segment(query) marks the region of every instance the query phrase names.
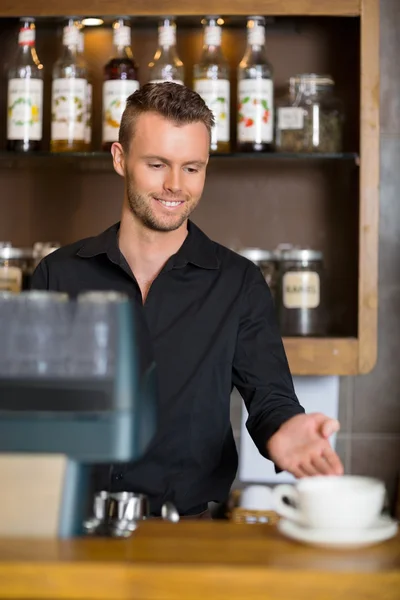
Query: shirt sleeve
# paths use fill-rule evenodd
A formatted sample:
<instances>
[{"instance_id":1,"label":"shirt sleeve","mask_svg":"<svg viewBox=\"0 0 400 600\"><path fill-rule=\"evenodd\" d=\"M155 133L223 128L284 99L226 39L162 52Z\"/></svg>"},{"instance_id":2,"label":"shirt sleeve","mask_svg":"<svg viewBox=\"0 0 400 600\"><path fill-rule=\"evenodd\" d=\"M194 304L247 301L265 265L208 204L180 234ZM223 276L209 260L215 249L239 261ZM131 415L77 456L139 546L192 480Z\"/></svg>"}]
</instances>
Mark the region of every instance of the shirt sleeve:
<instances>
[{"instance_id":1,"label":"shirt sleeve","mask_svg":"<svg viewBox=\"0 0 400 600\"><path fill-rule=\"evenodd\" d=\"M31 284L31 289L36 290L49 290L49 276L47 264L45 260L42 260L38 265L35 270L32 277Z\"/></svg>"},{"instance_id":2,"label":"shirt sleeve","mask_svg":"<svg viewBox=\"0 0 400 600\"><path fill-rule=\"evenodd\" d=\"M249 265L240 319L238 336L233 364L233 383L243 398L249 414L246 426L259 451L265 457L269 459L266 446L269 439L285 421L294 416L305 412L297 399L282 340L279 331L272 297L268 286L256 265Z\"/></svg>"}]
</instances>

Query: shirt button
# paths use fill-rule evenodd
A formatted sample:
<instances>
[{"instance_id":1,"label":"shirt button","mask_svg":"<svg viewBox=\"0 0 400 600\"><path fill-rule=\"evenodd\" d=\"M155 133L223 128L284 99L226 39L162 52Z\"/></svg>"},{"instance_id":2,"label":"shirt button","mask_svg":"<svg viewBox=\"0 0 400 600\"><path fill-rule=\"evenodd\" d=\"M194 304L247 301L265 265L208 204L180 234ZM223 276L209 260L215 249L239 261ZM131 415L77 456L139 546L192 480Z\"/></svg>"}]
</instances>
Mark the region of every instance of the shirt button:
<instances>
[{"instance_id":1,"label":"shirt button","mask_svg":"<svg viewBox=\"0 0 400 600\"><path fill-rule=\"evenodd\" d=\"M123 474L121 473L117 473L113 475L114 482L115 481L119 481L123 479Z\"/></svg>"}]
</instances>

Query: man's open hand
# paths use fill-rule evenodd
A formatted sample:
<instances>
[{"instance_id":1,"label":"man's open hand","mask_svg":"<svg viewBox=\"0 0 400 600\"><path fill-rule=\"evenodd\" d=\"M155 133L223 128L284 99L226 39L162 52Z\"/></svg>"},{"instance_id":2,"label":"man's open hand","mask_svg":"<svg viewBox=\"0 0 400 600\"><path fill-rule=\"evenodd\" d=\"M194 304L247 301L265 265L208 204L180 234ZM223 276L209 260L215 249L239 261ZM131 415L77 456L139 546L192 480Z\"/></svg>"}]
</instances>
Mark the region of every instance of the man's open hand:
<instances>
[{"instance_id":1,"label":"man's open hand","mask_svg":"<svg viewBox=\"0 0 400 600\"><path fill-rule=\"evenodd\" d=\"M286 421L270 439L267 445L267 449L271 459L278 467L289 472L298 478L315 475L343 475L343 466L338 456L331 447L328 438L340 428L339 422L320 413L297 415Z\"/></svg>"}]
</instances>

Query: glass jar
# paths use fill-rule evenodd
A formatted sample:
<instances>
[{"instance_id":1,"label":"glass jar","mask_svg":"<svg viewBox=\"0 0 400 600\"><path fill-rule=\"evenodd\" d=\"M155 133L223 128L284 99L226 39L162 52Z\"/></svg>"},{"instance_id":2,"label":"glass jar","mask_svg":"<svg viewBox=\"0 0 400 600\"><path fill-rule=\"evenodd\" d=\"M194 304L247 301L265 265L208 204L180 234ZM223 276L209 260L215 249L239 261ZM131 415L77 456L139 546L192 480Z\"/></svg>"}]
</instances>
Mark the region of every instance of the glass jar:
<instances>
[{"instance_id":1,"label":"glass jar","mask_svg":"<svg viewBox=\"0 0 400 600\"><path fill-rule=\"evenodd\" d=\"M273 298L275 299L277 279L278 272L277 265L277 258L274 252L257 248L250 247L241 249L238 253L252 262L259 267L270 289Z\"/></svg>"},{"instance_id":2,"label":"glass jar","mask_svg":"<svg viewBox=\"0 0 400 600\"><path fill-rule=\"evenodd\" d=\"M301 74L290 78L288 95L278 103L276 127L276 150L284 152L300 152L337 153L342 151L343 123L344 119L341 101L334 95L334 80L329 75Z\"/></svg>"},{"instance_id":3,"label":"glass jar","mask_svg":"<svg viewBox=\"0 0 400 600\"><path fill-rule=\"evenodd\" d=\"M60 244L57 242L35 242L33 246L34 269L39 264L41 260L53 252L60 248Z\"/></svg>"},{"instance_id":4,"label":"glass jar","mask_svg":"<svg viewBox=\"0 0 400 600\"><path fill-rule=\"evenodd\" d=\"M34 266L33 257L33 248L20 248L14 247L8 242L0 242L0 291L8 291L16 293L29 289Z\"/></svg>"},{"instance_id":5,"label":"glass jar","mask_svg":"<svg viewBox=\"0 0 400 600\"><path fill-rule=\"evenodd\" d=\"M323 336L327 334L327 318L325 302L323 258L322 252L316 250L296 248L282 252L280 259L280 268L277 303L280 327L282 336Z\"/></svg>"}]
</instances>

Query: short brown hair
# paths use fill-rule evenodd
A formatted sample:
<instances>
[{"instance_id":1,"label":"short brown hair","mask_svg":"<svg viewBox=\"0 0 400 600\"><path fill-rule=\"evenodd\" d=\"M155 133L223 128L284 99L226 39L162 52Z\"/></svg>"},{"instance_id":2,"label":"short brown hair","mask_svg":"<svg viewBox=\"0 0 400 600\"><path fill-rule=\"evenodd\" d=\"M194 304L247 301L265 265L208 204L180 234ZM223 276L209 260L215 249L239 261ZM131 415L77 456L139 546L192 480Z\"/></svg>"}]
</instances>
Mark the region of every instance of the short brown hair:
<instances>
[{"instance_id":1,"label":"short brown hair","mask_svg":"<svg viewBox=\"0 0 400 600\"><path fill-rule=\"evenodd\" d=\"M148 83L128 97L119 130L119 141L123 148L124 152L128 152L131 139L133 135L133 127L138 116L143 113L150 112L155 112L177 124L182 125L197 122L203 122L210 134L215 122L213 114L199 94L187 87L173 82L163 82L161 83Z\"/></svg>"}]
</instances>

